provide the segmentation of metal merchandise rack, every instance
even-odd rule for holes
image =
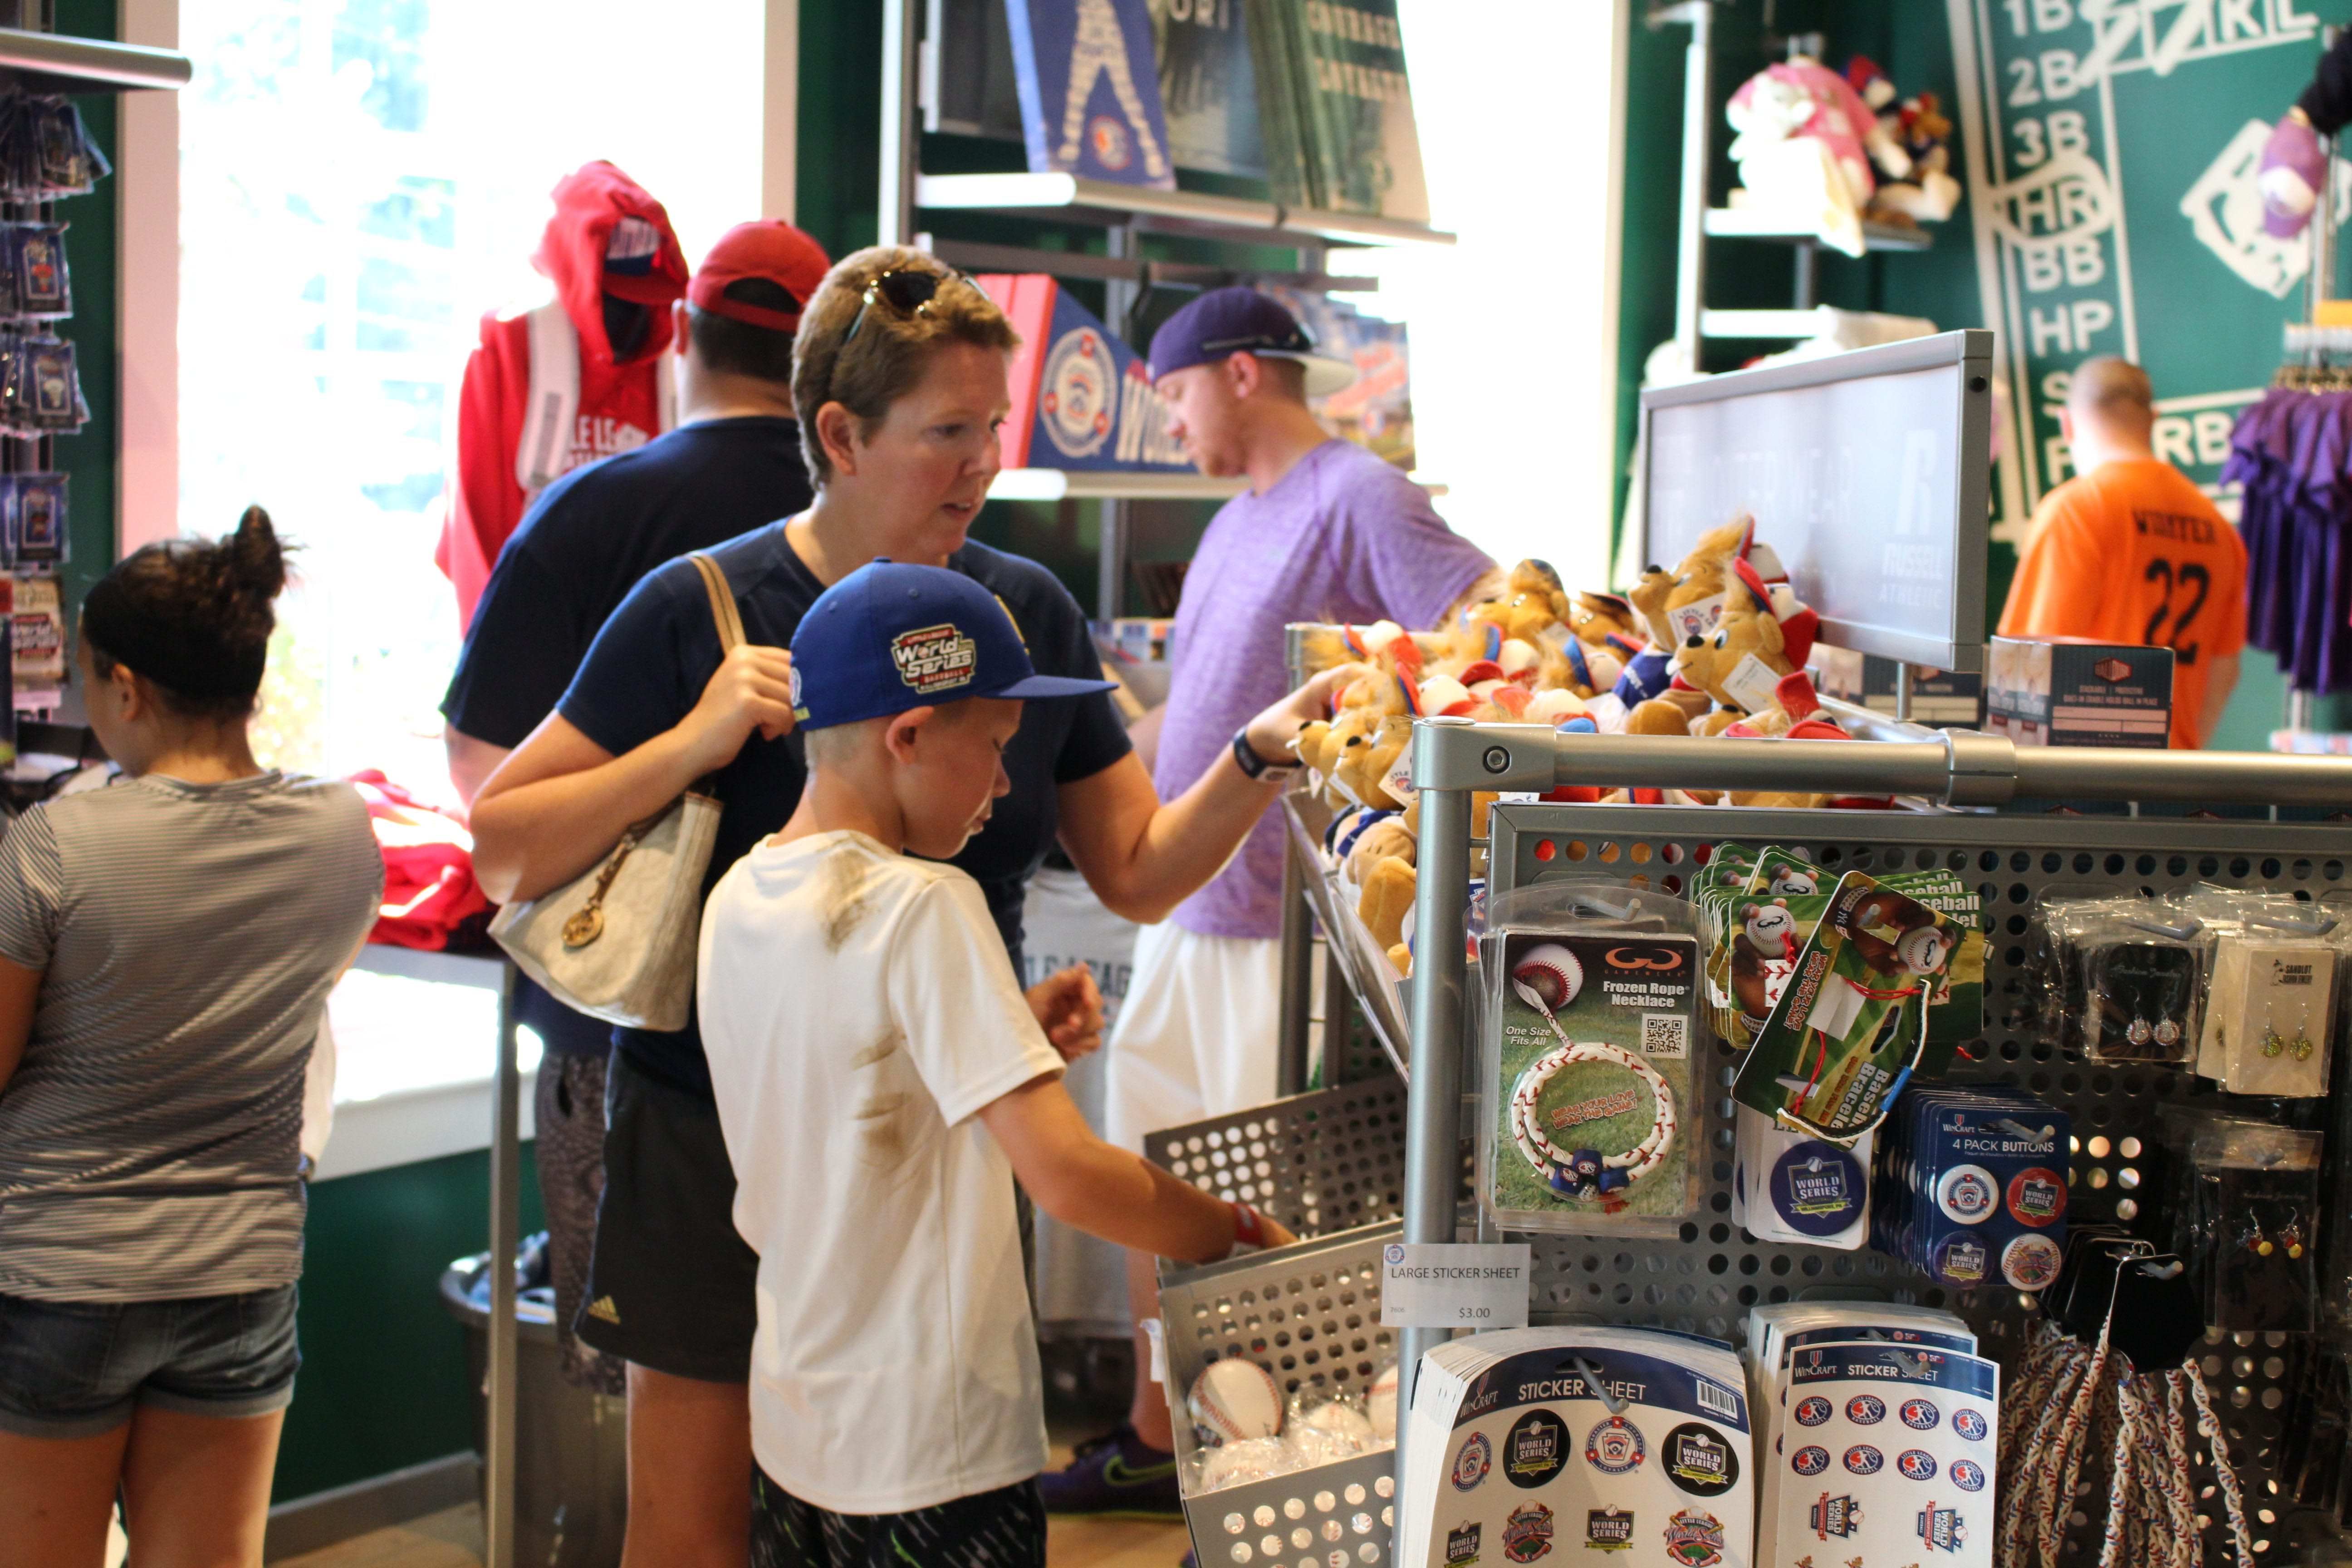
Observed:
[[[2147,1180],[2158,1107],[2218,1098],[2189,1073],[2108,1069],[2040,1045],[2015,1013],[2027,916],[2038,889],[2053,880],[2161,890],[2204,879],[2352,900],[2352,828],[2247,820],[2066,816],[1997,810],[2019,801],[2121,801],[2320,808],[2352,805],[2352,761],[2268,755],[2024,749],[1968,731],[1915,742],[1686,741],[1631,736],[1556,736],[1547,729],[1435,719],[1416,723],[1412,769],[1422,809],[1402,1237],[1409,1242],[1453,1241],[1463,1221],[1455,1194],[1465,1079],[1465,910],[1472,791],[1537,791],[1586,784],[1793,790],[1827,785],[1973,810],[1883,813],[1527,805],[1496,806],[1489,833],[1491,888],[1567,875],[1637,879],[1674,894],[1712,846],[1727,838],[1802,845],[1825,865],[1848,869],[1936,865],[1975,873],[1994,936],[1987,980],[1988,1035],[1956,1078],[2015,1082],[2072,1110],[2084,1145],[2071,1202],[2084,1218],[2132,1215]],[[1949,1292],[1884,1256],[1756,1243],[1728,1225],[1731,1053],[1717,1042],[1708,1096],[1694,1110],[1692,1136],[1713,1152],[1704,1207],[1671,1243],[1550,1237],[1537,1241],[1538,1318],[1579,1315],[1680,1327],[1737,1340],[1748,1304],[1819,1290],[1874,1294],[1946,1304],[1971,1318],[1997,1357],[2011,1353],[2032,1309],[2007,1291]],[[2234,1456],[2256,1519],[2257,1559],[2284,1562],[2305,1533],[2270,1489],[2269,1463],[2283,1435],[2276,1414],[2294,1368],[2287,1336],[2237,1335],[2231,1343],[2209,1336],[2208,1363],[2223,1390]],[[1402,1331],[1403,1402],[1419,1358],[1445,1331]]]

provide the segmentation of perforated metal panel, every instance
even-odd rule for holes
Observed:
[[[1990,935],[1985,1035],[1955,1067],[1953,1080],[2017,1085],[2071,1113],[2075,1131],[2069,1220],[2120,1220],[2161,1242],[2167,1227],[2148,1211],[2162,1105],[2235,1103],[2188,1072],[2113,1069],[2038,1041],[2021,1010],[2029,916],[2037,893],[2051,883],[2162,892],[2203,880],[2316,898],[2352,897],[2352,829],[2236,821],[2109,817],[1740,811],[1509,805],[1493,813],[1494,890],[1569,877],[1632,880],[1680,897],[1703,857],[1722,840],[1788,846],[1834,872],[1949,868],[1976,882]],[[1709,1051],[1706,1103],[1687,1108],[1689,1134],[1709,1152],[1701,1209],[1671,1242],[1544,1236],[1534,1241],[1537,1321],[1588,1315],[1742,1341],[1748,1306],[1809,1296],[1852,1295],[1951,1307],[1978,1329],[1987,1355],[2012,1363],[2037,1313],[2032,1298],[2003,1290],[1952,1291],[1885,1255],[1760,1242],[1729,1223],[1735,1052],[1717,1039]],[[2284,1562],[2328,1532],[2315,1516],[2290,1517],[2272,1475],[2295,1366],[2288,1335],[2213,1335],[2200,1352],[2243,1484],[2259,1562]],[[2070,1560],[2095,1561],[2105,1477],[2086,1473],[2082,1489],[2090,1511],[2069,1542]],[[2221,1532],[2206,1531],[2207,1562],[2222,1562]]]
[[[1274,1101],[1249,1110],[1145,1135],[1145,1155],[1182,1179],[1231,1200],[1249,1203],[1301,1236],[1321,1235],[1395,1218],[1402,1211],[1405,1089],[1391,1074]]]
[[[1188,1464],[1199,1447],[1181,1410],[1182,1394],[1213,1361],[1243,1356],[1268,1371],[1286,1394],[1317,1388],[1362,1392],[1398,1352],[1394,1333],[1379,1326],[1381,1249],[1402,1234],[1392,1223],[1349,1230],[1272,1254],[1188,1269],[1162,1269],[1161,1298],[1170,1388],[1180,1408],[1175,1425],[1180,1462]],[[1187,1520],[1202,1568],[1378,1568],[1389,1561],[1394,1520],[1394,1455],[1383,1449],[1294,1474],[1207,1493],[1186,1500]],[[1401,1126],[1389,1135],[1402,1148]]]

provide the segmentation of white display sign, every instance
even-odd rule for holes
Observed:
[[[1531,1248],[1529,1244],[1393,1243],[1384,1250],[1381,1322],[1384,1327],[1491,1329],[1526,1326],[1528,1321]]]

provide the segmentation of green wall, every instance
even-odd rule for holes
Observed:
[[[1637,0],[1629,51],[1619,363],[1620,521],[1638,414],[1638,391],[1645,355],[1673,333],[1684,63],[1690,30],[1675,25],[1651,31]],[[1906,95],[1931,89],[1957,122],[1958,95],[1945,0],[1769,0],[1766,5],[1719,5],[1715,26],[1711,205],[1723,205],[1736,181],[1721,106],[1742,81],[1782,53],[1776,37],[1769,46],[1763,24],[1768,14],[1778,36],[1817,30],[1826,35],[1825,58],[1837,68],[1857,53],[1877,61]],[[1928,318],[1942,330],[2000,325],[1983,321],[1966,200],[1951,222],[1934,227],[1936,245],[1925,253],[1877,253],[1859,259],[1824,253],[1818,298],[1825,304]],[[1788,248],[1748,240],[1709,240],[1707,304],[1719,308],[1786,308],[1790,302],[1794,265]],[[2264,749],[2269,732],[2284,723],[2284,684],[2271,656],[2249,648],[2240,686],[2213,744],[2222,749]],[[1712,341],[1703,347],[1703,369],[1725,371],[1786,344]],[[1989,611],[1997,618],[2016,564],[2012,549],[1996,542],[1989,563]],[[2181,237],[2145,232],[2133,237],[2139,266],[2158,246],[2191,244]],[[2196,323],[2156,323],[2142,316],[2149,331],[2195,330]],[[2124,149],[2137,163],[2152,149]],[[1955,132],[1954,162],[1963,163]]]
[[[284,1501],[468,1448],[474,1443],[461,1330],[439,1304],[438,1278],[452,1260],[483,1251],[488,1244],[488,1153],[482,1151],[331,1180],[311,1188],[299,1323],[303,1365],[282,1438],[272,1501]],[[544,1226],[530,1144],[522,1152],[521,1226],[526,1236]]]

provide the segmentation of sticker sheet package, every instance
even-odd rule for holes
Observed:
[[[1479,963],[1487,980],[1484,1113],[1478,1142],[1480,1194],[1486,1213],[1503,1230],[1670,1235],[1696,1201],[1690,1150],[1694,1037],[1697,1025],[1697,940],[1689,929],[1689,905],[1619,889],[1564,895],[1559,883],[1504,894],[1490,910]],[[1580,900],[1572,912],[1557,907],[1562,896]],[[1547,913],[1536,896],[1555,900]]]
[[[1893,1347],[1976,1352],[1978,1341],[1964,1321],[1947,1310],[1905,1304],[1832,1301],[1769,1304],[1750,1310],[1748,1360],[1752,1420],[1759,1436],[1758,1510],[1759,1521],[1774,1518],[1786,1472],[1782,1464],[1791,1441],[1790,1366],[1795,1353],[1810,1346],[1869,1342]],[[1803,1407],[1804,1422],[1794,1426],[1800,1434],[1819,1425],[1820,1405]]]
[[[1871,1246],[1906,1260],[1946,1285],[1964,1289],[1989,1285],[2037,1293],[2055,1281],[2063,1264],[2069,1177],[2071,1117],[2012,1088],[1915,1086],[1882,1131],[1882,1155],[1872,1210]]]
[[[1737,1108],[1731,1220],[1760,1240],[1856,1250],[1867,1241],[1873,1134],[1865,1133],[1850,1148],[1788,1131],[1745,1105]]]
[[[1424,1357],[1414,1394],[1397,1560],[1412,1568],[1465,1568],[1472,1563],[1621,1563],[1632,1568],[1749,1568],[1755,1531],[1753,1447],[1740,1363],[1727,1346],[1692,1336],[1632,1328],[1561,1326],[1476,1335],[1439,1347]]]
[[[1761,1521],[1758,1560],[1789,1568],[1844,1563],[1991,1568],[2000,1374],[1995,1363],[1964,1352],[1874,1342],[1808,1345],[1791,1356],[1785,1451],[1771,1461],[1779,1473],[1776,1506]]]
[[[1800,952],[1790,982],[1738,1071],[1735,1098],[1794,1131],[1846,1145],[1874,1128],[1927,1057],[1931,1017],[1939,1007],[1963,1006],[1968,1038],[1981,1031],[1981,967],[1975,975],[1973,1004],[1953,1004],[1954,958],[1973,927],[1858,871],[1840,879],[1818,926]]]

